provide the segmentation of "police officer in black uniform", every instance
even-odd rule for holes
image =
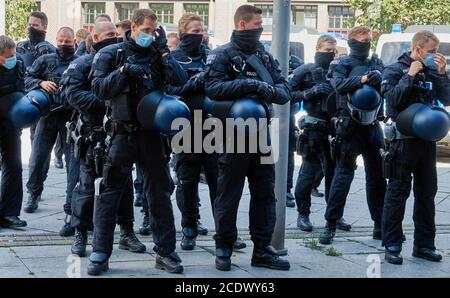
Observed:
[[[174,187],[168,167],[166,152],[162,136],[156,131],[147,131],[140,128],[136,113],[138,104],[142,97],[156,90],[162,90],[167,83],[183,82],[187,79],[182,69],[170,56],[164,31],[161,26],[157,28],[157,17],[150,9],[136,9],[133,14],[131,31],[127,32],[124,42],[106,47],[99,51],[94,58],[90,77],[92,78],[92,90],[97,97],[110,100],[112,121],[107,130],[111,138],[103,171],[102,191],[94,203],[94,229],[93,250],[88,268],[88,274],[97,275],[108,269],[108,260],[112,252],[116,214],[120,202],[133,194],[131,175],[133,163],[137,162],[142,166],[145,193],[149,202],[156,256],[156,267],[172,273],[182,273],[181,258],[175,253],[176,237],[173,212],[170,197]]]
[[[219,173],[217,195],[214,205],[214,214],[216,229],[216,269],[226,271],[231,270],[231,260],[232,248],[237,236],[236,221],[239,203],[242,193],[246,176],[248,178],[251,196],[250,209],[250,232],[254,247],[251,265],[287,271],[290,267],[289,261],[280,259],[275,249],[270,244],[275,222],[274,164],[261,162],[264,155],[259,149],[256,153],[219,153]],[[212,51],[208,57],[205,78],[205,92],[211,99],[219,101],[237,99],[248,96],[252,96],[259,99],[266,108],[270,109],[271,103],[285,104],[291,99],[290,89],[285,79],[281,76],[278,64],[259,41],[262,30],[261,9],[251,5],[242,5],[237,10],[234,17],[235,29],[231,37],[231,42]],[[271,84],[262,80],[262,76],[268,81],[272,80]],[[253,61],[253,67],[246,61]],[[246,137],[247,145],[250,138]]]
[[[46,163],[49,160],[52,148],[54,146],[58,132],[65,141],[66,137],[66,124],[74,110],[68,106],[66,96],[64,92],[60,90],[60,81],[64,72],[72,61],[77,57],[74,54],[74,33],[72,29],[68,27],[62,27],[57,34],[57,53],[53,54],[49,54],[39,57],[27,71],[25,79],[25,86],[27,90],[41,89],[50,94],[55,107],[54,111],[49,116],[40,119],[37,125],[36,130],[35,138],[32,145],[32,150],[30,160],[29,178],[27,184],[29,198],[24,209],[25,212],[32,213],[36,211],[44,185],[48,170]],[[69,145],[65,144],[64,149],[67,168],[67,178],[66,201],[64,205],[64,211],[69,217],[71,213],[71,198],[73,189],[78,179],[79,167],[73,166],[69,163],[70,155]],[[75,231],[71,228],[66,216],[66,221],[60,232],[62,236],[72,236]],[[76,162],[72,158],[71,163]]]
[[[13,40],[6,36],[0,36],[0,57],[3,62],[0,66],[0,148],[2,157],[1,168],[2,175],[1,180],[0,205],[0,227],[8,228],[11,227],[25,227],[27,222],[19,218],[23,198],[22,181],[21,144],[21,130],[14,127],[10,121],[3,114],[8,107],[5,106],[7,97],[15,93],[24,91],[24,79],[25,67],[21,58],[16,56],[16,46]]]
[[[304,231],[312,231],[313,226],[309,218],[311,203],[311,194],[316,178],[317,171],[325,173],[325,198],[327,201],[330,186],[333,178],[334,168],[334,164],[330,155],[330,149],[328,137],[331,133],[330,118],[327,108],[327,99],[334,91],[327,77],[328,68],[330,64],[334,59],[336,51],[336,41],[331,35],[323,35],[318,39],[316,49],[315,62],[303,65],[295,70],[292,79],[288,81],[292,88],[293,102],[302,102],[307,115],[302,118],[299,125],[302,132],[299,137],[298,152],[302,157],[302,164],[296,184],[295,197],[297,203],[298,215],[297,226]]]
[[[70,104],[80,112],[81,128],[77,132],[82,139],[77,150],[80,154],[79,158],[81,162],[79,185],[75,188],[72,200],[72,211],[71,224],[76,230],[74,243],[71,252],[82,257],[86,254],[87,230],[93,226],[92,222],[95,190],[94,185],[95,179],[102,175],[105,151],[105,145],[106,133],[103,128],[103,120],[106,113],[105,102],[93,94],[91,90],[91,83],[88,78],[95,53],[106,46],[117,43],[115,24],[108,22],[97,22],[92,32],[94,44],[90,53],[79,58],[72,62],[63,77],[62,83],[65,89]],[[132,196],[127,200],[122,200],[117,219],[121,229],[119,248],[129,250],[133,252],[144,252],[146,248],[136,237],[133,230],[133,207]]]
[[[338,58],[330,64],[329,73],[332,85],[336,91],[337,113],[333,121],[336,131],[336,142],[332,142],[335,153],[336,165],[334,176],[329,193],[325,217],[327,223],[324,231],[320,236],[319,241],[323,244],[330,244],[334,238],[337,222],[343,215],[345,204],[354,175],[358,155],[363,154],[366,177],[366,186],[367,200],[371,217],[375,224],[373,236],[374,239],[381,239],[381,219],[386,182],[382,174],[382,164],[379,150],[384,146],[382,130],[376,118],[381,118],[383,111],[380,105],[382,101],[376,93],[380,91],[381,77],[381,72],[384,66],[380,59],[375,56],[368,58],[371,44],[370,29],[364,26],[358,26],[351,29],[348,34],[350,51],[350,55]],[[352,94],[363,88],[366,83],[370,86],[363,90],[371,89],[378,97],[377,106],[366,115],[363,111],[364,120],[357,118],[357,111],[350,111],[350,102]]]
[[[175,170],[177,175],[178,182],[177,184],[176,195],[177,204],[181,212],[182,216],[181,224],[183,237],[181,243],[182,250],[192,250],[195,246],[195,241],[198,234],[198,220],[199,216],[198,199],[198,186],[200,179],[200,174],[203,167],[208,185],[211,203],[214,207],[214,200],[216,196],[218,171],[217,164],[217,153],[209,153],[203,152],[203,147],[199,153],[196,149],[194,134],[194,114],[197,113],[203,118],[207,117],[203,111],[204,89],[204,72],[208,51],[202,43],[203,37],[203,22],[200,16],[193,14],[185,14],[180,19],[178,28],[180,36],[180,43],[176,49],[170,53],[184,70],[190,79],[182,86],[170,86],[169,93],[183,97],[191,112],[191,136],[192,140],[189,152],[181,152],[177,154]]]
[[[414,178],[414,210],[413,217],[415,226],[413,256],[437,262],[443,257],[435,251],[435,205],[434,201],[437,190],[436,155],[436,142],[411,135],[404,135],[405,131],[401,129],[413,114],[409,110],[415,106],[424,106],[417,103],[432,104],[436,98],[446,105],[450,105],[450,81],[445,72],[446,66],[446,58],[438,52],[439,40],[431,31],[420,31],[415,34],[412,40],[411,51],[403,54],[399,57],[398,61],[387,67],[383,73],[382,94],[387,104],[387,116],[394,121],[385,127],[386,136],[389,142],[389,149],[383,154],[385,175],[389,180],[386,193],[383,212],[382,234],[386,261],[393,264],[402,264],[403,259],[400,253],[402,248],[402,222],[405,212],[405,205],[411,191],[412,175]],[[432,113],[426,121],[432,123],[436,118]],[[425,131],[429,136],[437,131]],[[448,116],[445,111],[441,111],[444,115]],[[448,126],[443,133],[447,134]],[[421,129],[419,124],[416,129]]]

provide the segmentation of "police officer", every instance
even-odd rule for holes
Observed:
[[[400,253],[402,248],[402,222],[405,212],[406,201],[410,195],[412,178],[414,176],[414,207],[413,218],[415,226],[413,256],[436,262],[441,260],[442,256],[436,252],[434,239],[436,231],[435,222],[435,206],[434,201],[437,190],[436,157],[436,142],[400,133],[399,129],[403,124],[404,115],[412,105],[419,103],[432,104],[434,99],[439,99],[446,105],[450,105],[450,81],[445,72],[446,66],[446,59],[442,54],[437,52],[439,47],[439,39],[430,31],[419,31],[412,38],[411,51],[401,55],[396,62],[386,68],[383,73],[382,94],[387,103],[387,117],[390,117],[395,125],[389,124],[389,128],[395,127],[396,132],[389,139],[389,148],[388,153],[384,155],[385,161],[391,165],[382,169],[392,169],[384,173],[389,179],[384,204],[382,230],[386,261],[393,264],[401,264],[403,259]],[[435,116],[427,117],[427,122],[433,122]],[[388,137],[388,126],[386,126],[386,136]],[[434,131],[424,132],[431,135]]]
[[[2,154],[1,173],[2,171],[0,198],[0,226],[6,228],[25,227],[27,222],[19,218],[23,196],[22,185],[21,141],[21,130],[13,126],[11,122],[2,115],[0,115],[0,149]],[[22,60],[16,56],[16,45],[12,39],[4,35],[0,37],[0,57],[2,62],[0,66],[0,109],[2,112],[5,108],[6,98],[16,92],[24,92],[24,76],[25,68]]]
[[[29,195],[24,211],[28,213],[32,213],[36,211],[41,195],[48,170],[45,166],[48,161],[58,133],[66,140],[66,123],[69,119],[73,111],[70,107],[67,107],[67,100],[64,92],[60,91],[59,86],[60,80],[64,72],[72,61],[77,57],[74,54],[74,33],[72,29],[68,27],[63,27],[58,31],[56,40],[58,48],[56,54],[50,54],[39,57],[27,71],[25,79],[25,86],[27,90],[41,89],[52,95],[53,101],[57,107],[49,116],[40,119],[37,125],[36,130],[35,138],[32,145],[32,150],[30,160],[29,178],[27,183],[27,187]],[[65,213],[69,216],[71,212],[70,203],[73,189],[78,179],[78,167],[69,165],[70,154],[68,145],[64,143],[64,149],[67,168],[67,178],[66,201],[64,208]],[[66,216],[66,221],[59,235],[68,236],[73,235],[74,230],[71,228]]]
[[[192,250],[195,246],[195,241],[198,234],[198,220],[199,216],[198,199],[198,186],[200,179],[200,174],[203,167],[206,179],[209,188],[209,192],[211,203],[213,207],[217,189],[217,178],[218,174],[217,163],[217,153],[195,152],[194,124],[194,114],[198,112],[201,118],[205,118],[206,116],[202,109],[204,97],[204,70],[206,63],[206,59],[208,52],[202,43],[203,37],[203,21],[201,17],[195,14],[185,14],[180,18],[178,27],[180,39],[180,44],[172,53],[173,58],[180,64],[190,79],[183,86],[171,86],[168,93],[182,96],[191,110],[191,135],[192,140],[189,152],[184,152],[178,153],[175,169],[178,180],[176,192],[176,197],[177,203],[182,215],[181,223],[182,227],[182,235],[181,248],[184,250]]]
[[[117,43],[116,28],[112,22],[97,22],[93,30],[93,38],[94,44],[90,53],[79,58],[72,62],[63,77],[63,83],[70,104],[80,112],[82,125],[80,130],[82,141],[79,148],[81,165],[79,183],[73,194],[71,224],[76,230],[74,243],[71,252],[82,257],[86,254],[87,232],[92,226],[94,199],[94,181],[102,175],[106,134],[103,128],[103,121],[106,111],[105,102],[92,93],[90,80],[88,78],[95,53],[106,46]],[[133,209],[132,196],[127,200],[123,200],[119,208],[118,223],[121,228],[119,248],[129,250],[133,252],[144,252],[146,248],[136,237],[133,230]]]
[[[137,120],[136,108],[142,97],[156,90],[162,90],[168,82],[179,80],[183,82],[187,79],[179,65],[170,56],[164,31],[161,26],[157,28],[157,17],[150,9],[136,9],[133,14],[131,31],[127,32],[124,42],[106,47],[99,51],[94,58],[91,73],[93,92],[97,97],[110,100],[111,106],[111,124],[107,132],[111,138],[103,173],[102,190],[100,196],[94,201],[94,229],[93,250],[88,268],[88,274],[97,275],[108,269],[108,260],[112,252],[114,233],[115,219],[120,202],[128,196],[132,196],[131,172],[133,163],[138,162],[142,168],[144,180],[144,190],[149,202],[156,256],[156,267],[172,273],[181,273],[184,268],[180,265],[181,260],[175,251],[176,240],[174,220],[170,197],[173,190],[173,186],[167,162],[167,157],[162,138],[159,132],[142,130]]]
[[[88,44],[89,42],[89,35],[87,38],[81,41],[77,48],[75,53],[77,56],[81,56],[85,54],[89,53],[89,48],[90,48]],[[99,22],[110,22],[112,21],[110,16],[107,14],[99,14],[95,17],[94,24],[95,24]]]
[[[367,200],[371,217],[375,224],[373,234],[373,239],[381,239],[381,217],[386,186],[386,182],[382,174],[382,165],[379,150],[384,145],[382,131],[377,119],[382,116],[381,100],[379,94],[383,64],[375,55],[368,59],[371,43],[370,28],[363,26],[358,26],[351,29],[348,35],[350,51],[349,56],[340,57],[330,64],[329,74],[331,78],[331,83],[336,91],[337,113],[335,118],[336,140],[333,144],[336,161],[336,166],[333,180],[330,188],[325,216],[327,223],[325,229],[318,240],[323,244],[330,244],[334,238],[337,222],[343,215],[346,199],[354,176],[354,172],[357,167],[356,160],[358,155],[363,155],[366,176],[366,188]],[[370,106],[364,106],[366,99],[352,95],[367,91],[371,92],[374,103],[370,102]],[[360,107],[354,107],[350,112],[351,100],[360,100]]]
[[[312,231],[313,226],[309,218],[311,203],[311,193],[316,181],[317,172],[321,172],[325,173],[325,198],[327,202],[330,185],[333,178],[334,168],[334,164],[331,158],[328,137],[331,133],[330,117],[326,108],[327,99],[334,90],[326,76],[330,64],[334,59],[336,51],[336,41],[331,35],[322,35],[317,42],[315,58],[315,62],[303,65],[295,70],[292,78],[289,82],[292,88],[293,102],[302,102],[307,115],[301,119],[299,126],[302,131],[301,135],[299,136],[298,153],[302,155],[302,164],[296,184],[295,195],[298,211],[298,215],[297,226],[304,231]]]
[[[251,265],[287,271],[290,267],[289,261],[280,259],[275,249],[270,244],[275,222],[274,164],[262,161],[264,154],[259,150],[255,153],[250,153],[246,147],[246,153],[233,153],[227,152],[219,154],[219,173],[217,195],[214,205],[214,214],[216,229],[216,269],[226,271],[231,270],[231,260],[232,248],[237,236],[236,221],[239,203],[242,193],[246,176],[248,179],[251,196],[250,209],[250,232],[254,247]],[[277,63],[265,49],[259,39],[263,30],[262,26],[261,9],[251,5],[242,5],[237,10],[234,17],[235,29],[231,37],[231,42],[212,51],[208,57],[205,78],[205,92],[207,96],[214,100],[220,101],[252,96],[261,100],[262,104],[269,110],[272,102],[280,104],[287,103],[290,99],[290,89],[286,81],[281,75]],[[271,84],[262,80],[262,76],[268,81],[272,80]],[[246,61],[252,61],[254,66],[250,66]],[[247,144],[251,141],[249,137],[245,137]]]

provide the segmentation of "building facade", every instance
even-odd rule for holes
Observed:
[[[273,8],[273,1],[263,0],[160,0],[147,1],[126,0],[37,0],[38,7],[48,15],[49,19],[48,39],[52,42],[55,38],[57,30],[62,26],[70,26],[76,30],[80,28],[92,29],[96,14],[107,13],[112,17],[114,22],[130,18],[133,10],[137,8],[151,8],[158,16],[160,22],[170,24],[177,24],[180,17],[186,12],[196,13],[203,17],[205,23],[217,39],[224,41],[228,39],[233,29],[233,15],[236,8],[243,4],[248,3],[258,6],[263,10],[263,18],[264,24],[272,24]],[[305,1],[291,0],[291,23],[313,28],[320,32],[334,32],[345,33],[351,25],[350,21],[355,13],[343,0],[319,0]]]

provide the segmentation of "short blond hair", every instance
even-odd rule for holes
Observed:
[[[199,21],[203,23],[203,20],[199,15],[191,13],[185,13],[180,19],[178,25],[178,31],[179,35],[186,32],[187,30],[187,26],[193,21]]]
[[[427,44],[430,40],[438,44],[440,43],[440,42],[437,36],[431,32],[426,30],[416,32],[412,39],[411,46],[412,50],[413,49],[417,46],[423,48],[425,44]]]
[[[371,32],[371,29],[369,27],[365,26],[354,26],[356,27],[351,28],[348,33],[348,39],[354,39],[356,36],[369,33]]]
[[[325,35],[320,36],[317,41],[316,48],[317,49],[318,49],[325,43],[331,43],[336,44],[337,42],[337,40],[332,36],[328,34],[323,34]]]

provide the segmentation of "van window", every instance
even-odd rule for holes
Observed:
[[[289,50],[289,54],[291,55],[295,55],[304,60],[304,47],[303,43],[299,42],[290,42]],[[266,50],[270,52],[271,44],[272,46],[272,41],[261,41],[261,42],[264,46]]]

